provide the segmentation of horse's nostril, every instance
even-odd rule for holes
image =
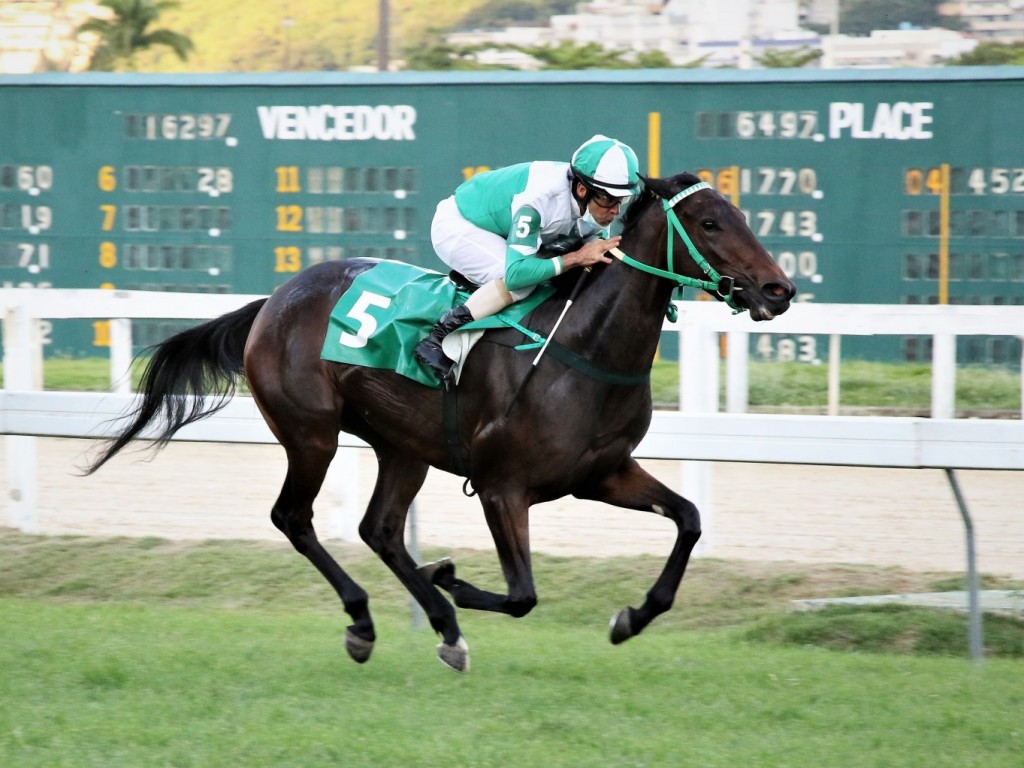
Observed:
[[[787,301],[793,298],[796,291],[795,286],[789,281],[772,281],[765,284],[762,288],[762,292],[768,297],[780,301]]]

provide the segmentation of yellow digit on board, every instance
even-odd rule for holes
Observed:
[[[277,179],[275,191],[279,193],[296,193],[301,191],[301,186],[299,180],[299,170],[297,166],[280,166],[275,168]]]
[[[284,205],[276,207],[277,219],[277,231],[298,232],[302,231],[302,226],[303,210],[301,206],[295,205]]]
[[[715,186],[718,191],[724,196],[729,197],[734,206],[739,204],[739,168],[734,166],[718,170]]]
[[[475,167],[470,166],[462,168],[462,173],[464,180],[468,180],[477,174],[486,172],[492,169],[488,166],[477,166]]]
[[[114,268],[117,264],[117,257],[116,244],[108,241],[100,242],[99,261],[100,265],[105,268]]]
[[[96,321],[92,322],[94,333],[93,346],[100,347],[110,347],[110,320]]]
[[[275,272],[298,272],[301,268],[301,252],[299,248],[295,246],[279,246],[274,248],[275,260]]]
[[[941,195],[945,189],[945,183],[943,173],[941,168],[933,168],[928,171],[925,182],[925,187],[930,194]]]
[[[918,195],[922,194],[924,183],[924,176],[921,170],[916,168],[910,168],[905,171],[904,180],[904,186],[905,194],[910,195]]]
[[[105,192],[115,191],[117,185],[115,167],[108,165],[100,166],[98,173],[98,185],[101,190]]]
[[[104,214],[101,229],[104,231],[111,231],[114,226],[116,211],[116,206],[109,204],[101,204],[99,207]]]

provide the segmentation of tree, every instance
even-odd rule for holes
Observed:
[[[578,45],[570,41],[562,41],[556,45],[532,46],[500,45],[487,44],[476,46],[459,47],[440,42],[406,51],[405,69],[435,71],[497,69],[510,69],[511,67],[490,66],[478,63],[476,54],[483,50],[516,51],[531,56],[537,61],[540,69],[554,70],[668,68],[674,66],[663,52],[653,51],[637,53],[631,61],[626,59],[627,52],[606,49],[596,43]],[[699,62],[685,66],[700,66]]]
[[[774,49],[766,50],[762,55],[754,57],[757,63],[766,68],[800,68],[822,57],[823,53],[820,49],[811,49],[803,45],[800,49],[789,51]]]
[[[947,65],[958,66],[982,66],[1005,65],[1024,65],[1024,44],[1014,44],[980,43],[974,50],[963,54],[956,59],[948,61]]]
[[[476,54],[481,51],[495,48],[495,46],[456,46],[441,42],[435,42],[429,45],[405,49],[405,70],[426,71],[484,70],[507,69],[510,67],[491,66],[479,63],[476,58]],[[508,49],[498,45],[498,49]]]
[[[638,68],[648,68],[652,69],[669,68],[673,67],[672,62],[665,53],[659,50],[651,50],[636,53],[635,63]]]
[[[552,70],[620,69],[633,66],[623,60],[621,51],[609,50],[596,43],[578,45],[570,41],[564,40],[557,45],[531,46],[522,46],[516,48],[540,61],[543,69]]]
[[[940,15],[938,9],[942,0],[841,0],[841,13],[839,27],[841,33],[851,35],[869,35],[871,31],[879,29],[896,29],[905,23],[920,27],[943,27],[953,29],[963,29],[963,23],[959,18]]]
[[[636,53],[619,50],[607,49],[596,43],[577,44],[564,39],[557,45],[522,47],[515,48],[532,56],[540,62],[542,69],[551,70],[624,69],[651,68],[670,68],[674,65],[662,51],[649,51]]]
[[[186,60],[194,45],[188,36],[166,29],[148,29],[159,17],[163,11],[180,6],[176,0],[102,0],[101,5],[112,10],[113,19],[90,19],[78,28],[78,33],[96,33],[102,40],[94,53],[90,69],[100,71],[111,71],[122,61],[128,70],[134,70],[134,54],[156,46],[169,46],[180,59]]]

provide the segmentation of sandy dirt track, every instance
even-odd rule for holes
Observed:
[[[704,511],[711,556],[722,558],[862,563],[920,570],[956,571],[965,568],[964,527],[952,493],[942,471],[714,463],[711,508]],[[38,531],[45,534],[152,536],[180,539],[234,538],[283,540],[268,518],[285,473],[285,458],[279,446],[174,443],[150,460],[137,453],[117,458],[92,477],[75,476],[91,444],[81,440],[39,438],[36,442],[40,469]],[[533,507],[531,521],[533,549],[546,553],[609,556],[645,553],[667,555],[673,542],[674,526],[657,516],[569,499]],[[1024,579],[1024,472],[962,471],[957,476],[974,518],[980,570]],[[432,470],[416,502],[420,545],[494,550],[477,500],[463,497],[460,478]],[[318,502],[318,529],[325,538],[353,537],[356,516],[367,504],[375,476],[375,461],[370,450],[349,449],[350,467],[338,466]],[[644,467],[683,495],[679,462],[645,460]],[[6,458],[6,441],[0,441],[0,454]]]

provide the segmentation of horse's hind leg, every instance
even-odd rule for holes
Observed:
[[[481,492],[481,501],[502,567],[509,594],[501,594],[482,590],[456,577],[454,565],[449,560],[425,566],[423,570],[431,576],[433,582],[450,593],[458,607],[504,613],[518,618],[527,614],[538,603],[533,578],[529,542],[529,507],[526,501],[513,494],[500,495]]]
[[[356,662],[363,663],[370,657],[375,639],[375,633],[368,605],[368,594],[343,570],[321,544],[313,527],[313,502],[322,484],[329,465],[337,450],[336,439],[311,440],[300,447],[287,448],[288,470],[282,489],[271,513],[272,521],[287,537],[296,550],[310,560],[337,592],[354,623],[347,628],[345,641],[348,653]]]
[[[618,644],[640,633],[654,618],[670,609],[683,576],[693,549],[701,535],[699,514],[695,505],[669,489],[639,466],[631,457],[618,471],[602,479],[595,488],[576,493],[577,497],[597,500],[617,506],[651,512],[665,516],[677,525],[677,537],[673,549],[660,575],[640,608],[627,607],[613,617],[611,627],[611,642]]]
[[[410,556],[404,542],[404,534],[409,507],[422,486],[429,468],[426,463],[395,450],[377,448],[377,455],[379,466],[378,478],[366,513],[360,525],[360,536],[393,572],[423,608],[433,629],[443,638],[438,650],[441,661],[457,671],[466,671],[469,666],[468,646],[461,635],[454,609]]]

